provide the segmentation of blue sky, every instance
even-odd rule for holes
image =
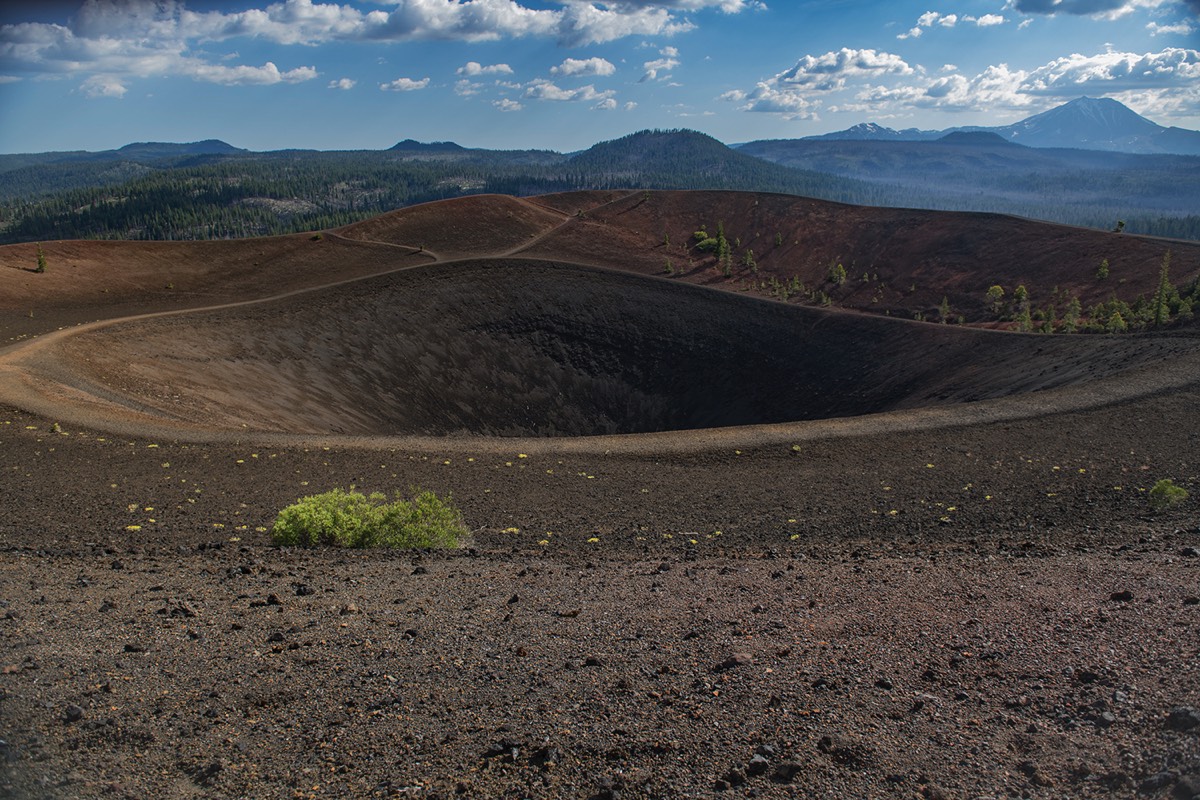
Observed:
[[[873,121],[895,128],[1006,124],[1081,96],[1112,97],[1161,124],[1200,129],[1200,0],[564,0],[87,0],[0,4],[0,153],[108,149],[136,141],[191,141],[216,137],[243,148],[383,149],[405,138],[501,149],[547,148],[566,152],[645,128],[694,128],[727,142],[806,136]]]

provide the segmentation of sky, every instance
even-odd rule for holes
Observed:
[[[1008,124],[1082,96],[1115,98],[1157,123],[1200,130],[1200,0],[417,0],[47,0],[0,3],[0,153],[113,149],[132,142],[219,139],[248,150],[307,149],[332,150],[384,149],[404,139],[451,141],[470,147],[575,151],[643,129],[694,128],[729,143],[768,138],[798,138],[871,122],[899,129]]]

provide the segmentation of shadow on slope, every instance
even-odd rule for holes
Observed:
[[[372,435],[473,434],[504,436],[568,436],[677,430],[821,419],[993,398],[1093,380],[1164,358],[1184,342],[1170,339],[1024,336],[791,307],[654,279],[582,267],[516,260],[485,260],[423,267],[272,302],[234,309],[123,322],[64,339],[55,358],[94,382],[92,392],[211,429]]]

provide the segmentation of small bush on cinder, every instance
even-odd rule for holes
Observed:
[[[361,494],[352,489],[348,492],[337,488],[321,494],[303,498],[282,510],[276,518],[271,533],[273,544],[287,546],[313,547],[325,545],[345,547],[436,548],[455,548],[468,533],[459,510],[453,506],[448,496],[444,499],[429,491],[418,491],[411,502],[399,498],[389,503],[383,493]]]
[[[1153,511],[1163,511],[1187,500],[1189,493],[1182,487],[1176,485],[1170,478],[1158,480],[1149,492],[1149,501]]]

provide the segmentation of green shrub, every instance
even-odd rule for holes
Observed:
[[[1163,511],[1186,500],[1190,494],[1184,488],[1176,485],[1172,479],[1161,479],[1154,484],[1149,493],[1149,500],[1151,507],[1154,511]]]
[[[352,488],[349,492],[337,488],[321,494],[303,498],[282,510],[274,522],[271,535],[274,544],[288,546],[314,547],[318,546],[415,548],[456,547],[468,533],[458,509],[453,506],[449,497],[443,499],[429,491],[419,491],[411,502],[398,498],[390,504],[382,493],[362,494]]]

